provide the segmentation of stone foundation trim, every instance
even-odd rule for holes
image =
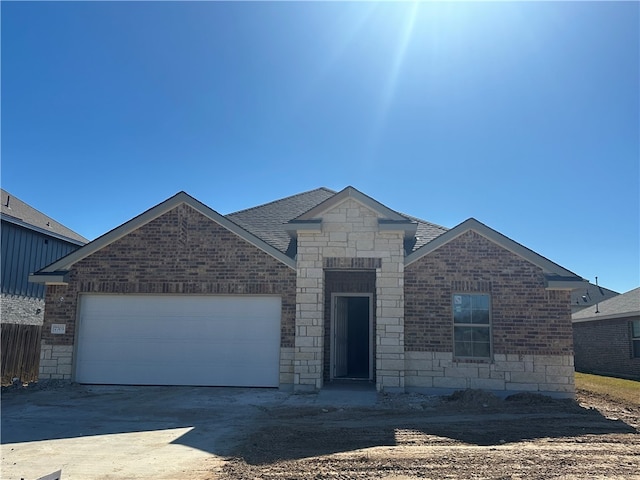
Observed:
[[[279,384],[281,389],[287,389],[292,388],[294,376],[294,348],[281,347],[280,352],[279,377]]]
[[[73,346],[65,345],[57,345],[41,344],[39,376],[39,380],[72,380]]]
[[[560,355],[556,356],[544,355],[495,354],[493,362],[473,364],[454,360],[452,353],[434,352],[405,352],[405,385],[408,391],[419,389],[481,389],[496,392],[512,391],[517,392],[527,391],[547,394],[551,393],[571,397],[575,394],[573,357],[569,355]]]
[[[408,386],[405,388],[404,393],[416,393],[431,396],[448,396],[461,389],[459,388],[441,388]],[[575,394],[572,392],[562,392],[551,390],[539,390],[530,392],[547,396],[552,398],[563,399],[571,399],[575,398]],[[493,394],[497,397],[503,399],[515,394],[521,393],[526,390],[515,390],[483,389],[483,390]]]

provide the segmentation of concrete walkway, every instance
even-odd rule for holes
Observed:
[[[318,405],[325,404],[333,406],[372,406],[376,404],[378,399],[378,394],[373,384],[328,384],[319,393],[315,394],[315,401]]]

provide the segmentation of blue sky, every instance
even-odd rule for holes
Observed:
[[[394,209],[451,228],[471,216],[589,280],[621,292],[640,285],[640,119],[639,72],[640,4],[636,2],[355,3],[237,2],[23,2],[2,2],[2,144],[1,187],[91,240],[183,189],[223,215],[320,186],[340,190],[349,184]]]

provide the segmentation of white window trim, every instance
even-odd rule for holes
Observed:
[[[452,332],[453,358],[459,360],[491,361],[493,357],[493,327],[492,304],[492,298],[490,293],[486,292],[454,292],[451,297],[451,301],[452,313],[451,317],[452,325]],[[489,356],[462,356],[456,354],[455,329],[457,327],[464,327],[489,328]],[[489,303],[489,324],[475,324],[455,323],[455,295],[476,296],[484,296],[488,297]]]

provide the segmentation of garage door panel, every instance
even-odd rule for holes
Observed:
[[[263,348],[263,344],[259,342],[243,342],[244,349],[256,349],[249,359],[238,359],[238,344],[209,344],[204,340],[200,340],[201,343],[164,341],[158,340],[146,342],[144,350],[137,342],[128,339],[121,342],[103,342],[91,345],[91,348],[79,348],[80,356],[85,359],[85,364],[90,361],[95,362],[116,362],[115,353],[124,358],[126,363],[143,363],[168,364],[180,362],[193,363],[195,359],[209,366],[222,359],[226,365],[265,362],[273,360],[273,349]],[[156,353],[150,361],[149,350]]]
[[[81,322],[88,327],[82,331],[85,335],[95,336],[97,341],[107,341],[111,339],[122,340],[122,331],[126,329],[128,338],[135,339],[169,338],[177,341],[181,339],[192,341],[197,341],[203,337],[211,338],[215,336],[221,344],[226,340],[251,341],[256,340],[260,341],[266,336],[270,339],[278,339],[280,332],[273,328],[273,317],[260,318],[260,317],[236,319],[232,318],[214,318],[210,315],[197,318],[181,318],[177,316],[160,318],[147,316],[141,317],[124,316],[120,317],[102,315],[89,317],[89,321],[85,320],[86,315],[82,315]]]
[[[140,363],[135,365],[119,363],[106,365],[100,364],[87,364],[86,367],[97,373],[93,374],[91,382],[83,383],[106,384],[161,385],[194,385],[189,377],[190,364],[173,363],[159,367],[154,361],[146,364]],[[213,366],[199,375],[200,381],[195,385],[216,386],[261,387],[274,387],[273,381],[266,381],[272,373],[269,368],[256,368],[250,375],[246,375],[246,368],[241,365],[226,365],[222,366]],[[114,378],[118,379],[114,383]]]
[[[76,378],[79,383],[178,385],[275,386],[279,383],[279,357],[281,301],[279,297],[220,296],[159,296],[117,295],[84,295],[81,300]]]

